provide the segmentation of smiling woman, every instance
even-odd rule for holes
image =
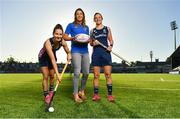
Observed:
[[[60,75],[58,71],[58,67],[56,63],[57,59],[56,52],[58,50],[63,46],[64,49],[67,54],[67,60],[71,61],[71,55],[68,47],[66,43],[62,38],[63,34],[63,29],[61,25],[59,24],[57,24],[54,28],[53,33],[53,37],[46,40],[43,47],[40,51],[38,57],[39,57],[39,61],[40,67],[43,77],[42,83],[43,87],[44,98],[47,105],[49,105],[51,99],[53,95],[54,81],[54,73],[56,73],[57,79],[57,80],[61,80]],[[50,86],[48,91],[48,79],[50,76]]]
[[[77,35],[82,34],[90,35],[89,34],[89,28],[86,24],[85,18],[85,14],[83,10],[80,8],[79,8],[75,10],[74,15],[74,21],[71,23],[69,23],[66,29],[65,34],[63,38],[67,41],[71,41],[71,47],[72,59],[72,63],[74,70],[74,74],[73,81],[74,89],[73,93],[75,102],[81,103],[84,100],[88,98],[85,95],[85,88],[86,82],[88,78],[89,72],[89,68],[90,66],[89,59],[88,42],[86,43],[81,44],[76,42],[75,40]],[[80,72],[82,71],[81,87],[79,91],[78,93],[78,80],[80,76]],[[70,35],[72,36],[69,36]]]

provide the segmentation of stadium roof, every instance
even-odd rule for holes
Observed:
[[[171,57],[180,57],[180,44],[177,49],[169,56]]]

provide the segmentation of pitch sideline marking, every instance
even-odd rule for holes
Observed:
[[[160,80],[163,82],[164,80],[161,76]]]
[[[179,91],[180,89],[169,89],[165,88],[163,89],[159,88],[161,89],[153,88],[141,88],[127,87],[113,87],[116,88],[129,89],[143,90],[153,90],[166,91]],[[102,86],[100,87],[104,87],[106,86]]]

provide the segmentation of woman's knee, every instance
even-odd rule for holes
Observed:
[[[51,80],[54,79],[54,74],[50,74],[50,78]]]
[[[83,74],[82,78],[83,77],[84,78],[88,78],[89,74]]]
[[[43,80],[46,81],[48,80],[48,75],[43,75]]]
[[[104,74],[106,78],[107,79],[111,79],[111,73],[107,72],[109,73],[104,73]]]
[[[94,73],[94,79],[97,80],[99,79],[100,75],[99,73]]]
[[[74,76],[75,78],[79,78],[80,77],[80,73],[75,73]]]

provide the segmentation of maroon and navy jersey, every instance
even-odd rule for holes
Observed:
[[[47,53],[45,46],[40,50],[40,51],[38,55],[38,58],[41,59],[46,59],[50,61],[50,58],[48,54]],[[62,41],[59,42],[59,47],[57,48],[54,47],[54,37],[53,37],[49,39],[52,47],[52,50],[56,60],[57,62],[56,51],[59,50],[62,45]]]

